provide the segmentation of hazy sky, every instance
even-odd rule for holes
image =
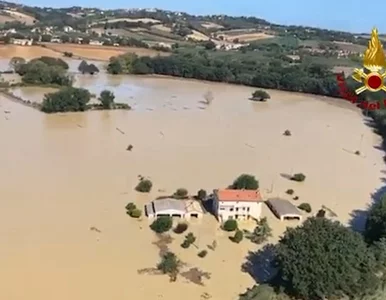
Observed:
[[[94,7],[103,8],[156,8],[188,12],[192,14],[216,14],[239,15],[254,16],[262,18],[275,23],[290,25],[306,25],[320,27],[328,29],[337,29],[354,32],[363,32],[370,33],[373,26],[377,26],[380,32],[386,33],[386,0],[380,0],[365,1],[355,0],[264,0],[161,0],[143,0],[139,1],[125,0],[106,1],[98,0],[68,0],[64,1],[36,0],[22,0],[16,2],[28,5],[35,6],[65,7],[74,6]],[[373,5],[366,7],[366,3]]]

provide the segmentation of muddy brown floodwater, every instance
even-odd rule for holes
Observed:
[[[316,99],[309,95],[270,91],[271,100],[266,103],[254,103],[247,100],[253,89],[245,87],[161,78],[141,77],[109,77],[103,74],[96,78],[86,77],[78,78],[77,85],[90,88],[95,92],[105,88],[113,89],[118,99],[133,105],[134,111],[111,111],[46,115],[0,97],[0,235],[3,239],[0,248],[0,299],[14,300],[149,299],[177,299],[198,300],[205,292],[217,300],[233,300],[253,283],[252,277],[241,272],[241,265],[248,251],[258,248],[247,241],[237,244],[231,243],[211,216],[191,224],[191,230],[196,233],[198,248],[181,249],[182,237],[171,234],[174,240],[168,245],[188,266],[210,274],[210,279],[203,278],[203,286],[194,284],[182,277],[170,284],[167,276],[138,274],[138,270],[155,266],[159,260],[159,249],[156,245],[157,238],[148,228],[148,220],[133,220],[125,214],[125,205],[132,200],[140,206],[160,195],[171,193],[182,186],[194,193],[201,188],[209,190],[227,186],[241,173],[256,174],[264,197],[279,196],[286,197],[285,191],[292,187],[301,202],[309,202],[315,211],[324,205],[332,209],[343,223],[347,223],[353,209],[365,209],[371,193],[381,185],[381,172],[384,168],[381,151],[373,148],[381,142],[364,123],[362,115],[348,103]],[[150,177],[154,184],[153,191],[147,195],[140,195],[133,190],[139,175]],[[267,210],[263,210],[275,232],[274,241],[283,231],[287,223],[281,223]],[[279,174],[301,172],[308,176],[304,183],[292,183]],[[218,247],[202,259],[197,256],[198,251],[206,248],[215,239]],[[200,103],[209,89],[215,98],[210,106]],[[292,137],[282,136],[286,128],[292,131]],[[22,96],[40,98],[29,91]],[[129,143],[134,146],[132,151],[125,151]],[[349,152],[361,150],[361,157]]]

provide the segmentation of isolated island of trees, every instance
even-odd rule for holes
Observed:
[[[130,106],[124,103],[115,103],[115,96],[112,91],[105,90],[101,92],[97,103],[90,103],[92,96],[88,90],[81,88],[76,88],[72,86],[73,82],[73,78],[67,72],[69,66],[63,59],[43,56],[29,61],[19,57],[15,57],[11,59],[9,65],[15,72],[21,76],[22,80],[22,85],[34,85],[55,87],[60,89],[59,91],[46,94],[40,107],[42,111],[47,113],[84,111],[89,110],[130,109]],[[82,61],[77,69],[83,73],[94,74],[100,71],[94,64],[89,64],[85,61]]]

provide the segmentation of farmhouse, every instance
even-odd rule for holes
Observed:
[[[222,189],[214,190],[214,194],[210,197],[213,202],[213,211],[217,218],[221,221],[225,221],[229,219],[247,220],[251,218],[259,220],[261,215],[262,203],[263,203],[261,195],[259,190],[242,190]]]
[[[12,44],[26,46],[31,46],[33,41],[31,38],[31,40],[27,39],[18,39],[12,38],[10,41]]]
[[[199,202],[192,200],[178,200],[170,198],[155,200],[145,206],[145,214],[150,218],[162,216],[168,216],[189,219],[193,217],[198,218],[202,218],[203,214],[203,211]]]
[[[267,203],[268,206],[277,217],[282,221],[286,219],[298,219],[300,222],[302,219],[302,215],[298,209],[292,203],[284,199],[274,198],[268,200]]]

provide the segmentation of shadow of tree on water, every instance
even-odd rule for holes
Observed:
[[[241,268],[242,271],[247,273],[258,283],[266,283],[271,281],[275,276],[277,272],[273,265],[274,256],[275,252],[275,245],[271,244],[267,244],[261,249],[255,252],[250,251],[246,258],[246,262],[244,262]]]

